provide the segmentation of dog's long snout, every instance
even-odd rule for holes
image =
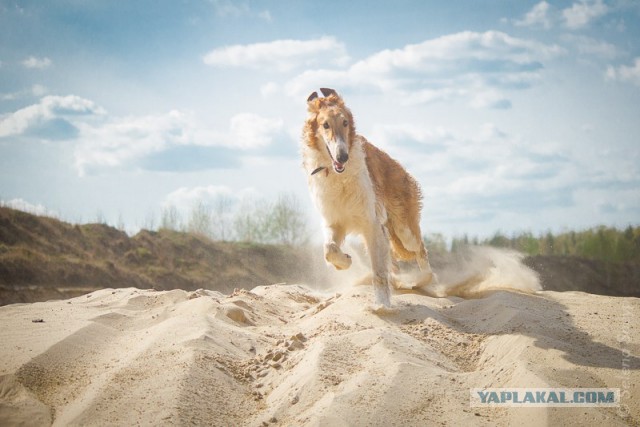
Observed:
[[[336,160],[341,163],[343,164],[347,162],[349,157],[348,153],[346,150],[340,149],[338,152],[337,158]]]

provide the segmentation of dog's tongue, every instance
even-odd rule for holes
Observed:
[[[333,162],[335,170],[341,172],[344,170],[344,165],[341,163],[334,160]]]

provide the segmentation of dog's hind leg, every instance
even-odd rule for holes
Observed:
[[[416,235],[410,228],[405,225],[396,228],[396,234],[402,245],[405,250],[417,254],[420,252],[422,245],[422,241],[419,235],[420,234]]]
[[[438,284],[438,277],[433,271],[430,265],[428,257],[428,252],[422,243],[420,252],[416,253],[416,258],[420,271],[419,277],[416,282],[416,287],[424,287],[430,284]]]
[[[433,272],[429,262],[428,252],[419,234],[415,229],[419,230],[419,227],[415,227],[412,231],[409,227],[405,227],[401,227],[397,234],[405,249],[410,252],[414,253],[420,272],[419,276],[414,286],[419,287],[425,286],[433,282],[437,284],[437,277]]]
[[[334,225],[330,226],[327,226],[325,230],[325,235],[324,254],[326,262],[333,265],[338,270],[348,269],[351,265],[352,261],[351,256],[342,252],[340,248],[345,238],[345,233],[344,228],[338,225]]]

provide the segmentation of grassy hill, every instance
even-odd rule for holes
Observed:
[[[150,231],[144,230],[132,237],[112,227],[102,224],[73,225],[48,217],[41,217],[6,208],[0,208],[0,305],[16,302],[29,302],[57,298],[67,298],[105,287],[134,287],[161,290],[177,288],[192,290],[202,288],[230,292],[239,287],[249,288],[281,282],[291,283],[305,279],[305,267],[311,263],[309,251],[301,251],[285,246],[214,242],[204,237],[170,230]]]
[[[168,230],[152,231],[144,230],[132,237],[112,227],[102,224],[76,225],[7,208],[0,208],[0,305],[19,302],[31,302],[73,297],[102,288],[134,287],[161,290],[174,289],[195,290],[201,288],[229,293],[235,288],[251,289],[256,286],[278,283],[302,283],[320,286],[329,282],[329,269],[322,267],[321,250],[281,245],[264,245],[233,242],[217,242],[192,234]],[[631,262],[613,262],[570,256],[535,255],[525,259],[525,263],[538,272],[545,289],[562,291],[575,290],[606,295],[640,297],[640,264]],[[455,262],[455,254],[433,252],[431,257],[434,268]]]

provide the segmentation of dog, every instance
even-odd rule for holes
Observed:
[[[321,88],[322,98],[315,91],[307,98],[308,116],[304,125],[302,150],[303,166],[307,173],[310,191],[316,206],[323,218],[324,244],[324,256],[327,263],[339,270],[349,269],[352,262],[351,256],[340,249],[347,234],[361,235],[364,239],[367,250],[370,257],[376,308],[390,308],[390,286],[403,287],[397,278],[398,262],[416,260],[421,272],[418,282],[408,287],[423,287],[437,280],[431,268],[419,225],[422,205],[422,194],[418,183],[397,161],[356,133],[355,124],[352,113],[334,89]]]

